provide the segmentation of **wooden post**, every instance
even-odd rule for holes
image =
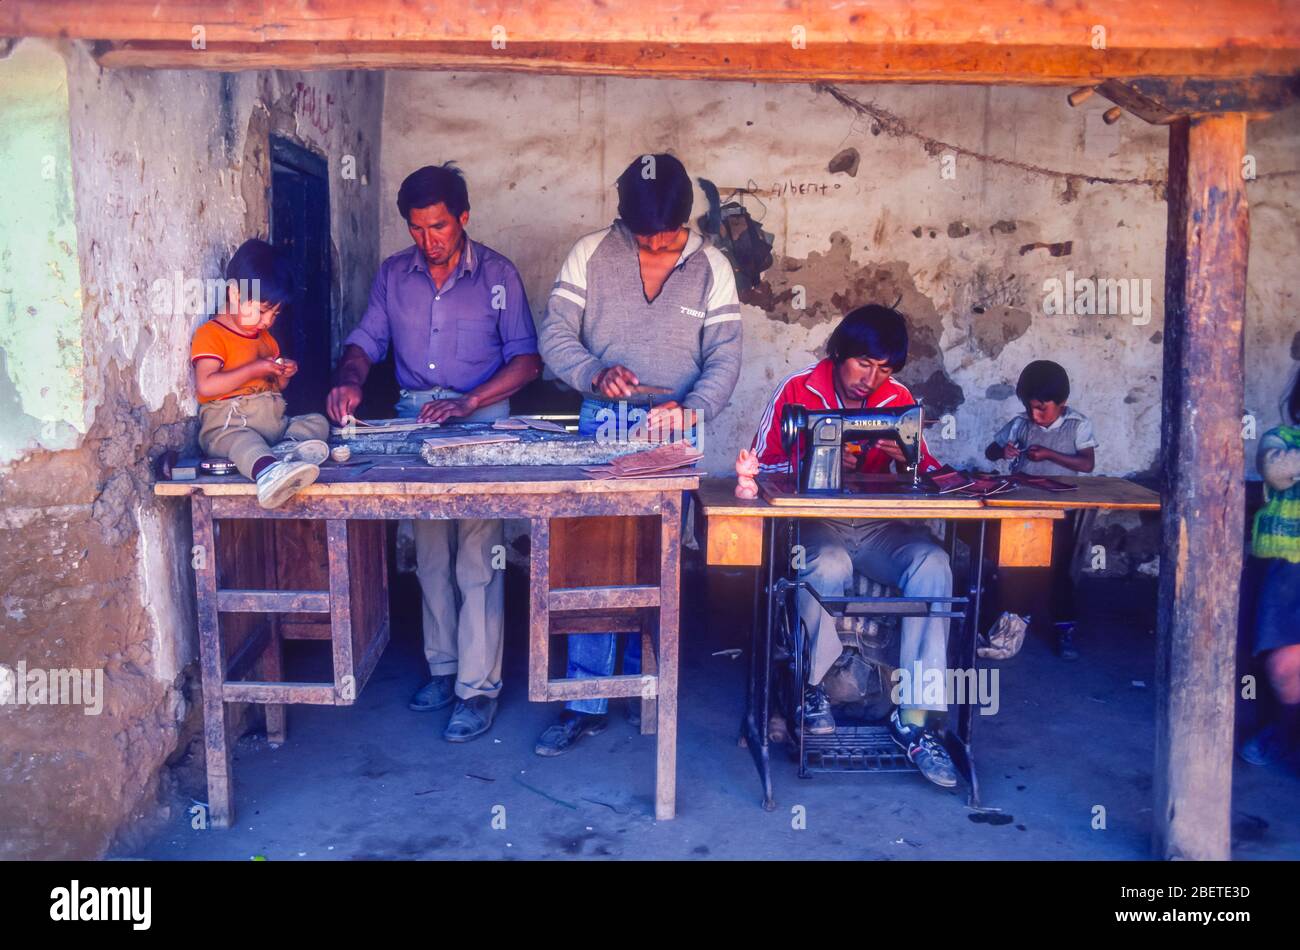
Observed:
[[[1248,242],[1248,212],[1241,164],[1245,148],[1246,115],[1232,114],[1177,119],[1170,125],[1162,421],[1163,495],[1157,662],[1156,750],[1154,776],[1154,851],[1159,858],[1219,860],[1230,858],[1230,814],[1235,675],[1234,669],[1244,515],[1243,338]]]

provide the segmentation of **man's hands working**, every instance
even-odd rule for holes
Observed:
[[[343,425],[345,417],[353,415],[363,399],[362,387],[371,367],[371,362],[362,349],[354,344],[346,347],[338,369],[336,385],[329,392],[326,403],[327,414],[337,425]]]
[[[417,418],[420,423],[435,423],[470,415],[479,407],[478,398],[472,395],[467,395],[458,399],[442,399],[432,400],[421,407]]]
[[[632,395],[634,386],[639,385],[639,379],[632,371],[620,364],[600,370],[593,381],[592,387],[594,391],[608,399],[621,399]]]

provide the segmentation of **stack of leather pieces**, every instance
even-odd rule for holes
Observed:
[[[953,492],[969,497],[983,498],[1007,492],[1021,486],[1055,492],[1066,492],[1076,490],[1077,486],[1044,476],[1036,476],[1017,473],[1006,476],[978,472],[971,474],[946,466],[926,475],[927,479],[943,494]]]
[[[977,474],[972,478],[970,483],[958,490],[960,494],[979,498],[988,497],[1013,490],[1016,486],[1016,482],[1009,477],[993,476],[988,476]]]
[[[583,471],[593,479],[633,479],[678,477],[696,473],[695,465],[704,454],[685,442],[673,442],[644,451],[622,456],[602,465],[584,467]]]

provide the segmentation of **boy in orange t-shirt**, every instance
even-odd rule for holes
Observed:
[[[328,453],[329,422],[321,413],[286,418],[282,391],[298,368],[294,361],[281,359],[279,346],[269,332],[284,303],[293,295],[287,264],[272,246],[261,240],[248,240],[237,250],[226,269],[227,291],[226,307],[195,331],[190,358],[194,367],[200,419],[199,444],[205,455],[230,458],[240,472],[257,483],[258,502],[265,508],[277,507],[302,488],[314,482]],[[277,460],[269,445],[288,438],[299,443],[283,460]]]

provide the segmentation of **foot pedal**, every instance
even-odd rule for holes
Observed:
[[[879,725],[847,726],[840,725],[832,734],[820,736],[805,735],[803,741],[804,767],[807,771],[828,772],[910,772],[916,769],[894,741],[887,726]]]

